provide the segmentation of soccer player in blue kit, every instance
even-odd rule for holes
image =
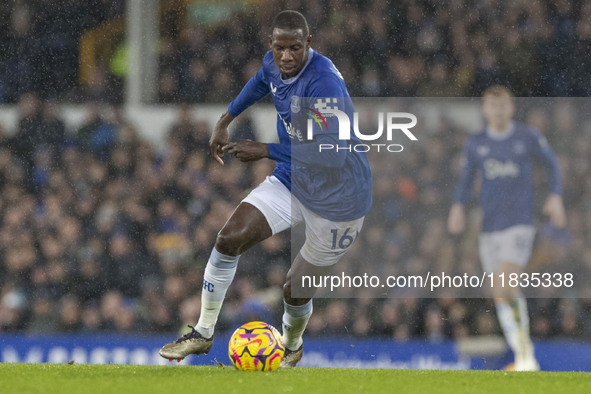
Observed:
[[[293,368],[303,356],[302,336],[312,312],[312,298],[292,298],[292,281],[304,275],[325,275],[343,255],[359,233],[365,216],[371,207],[371,171],[365,154],[343,150],[318,153],[319,144],[343,145],[355,143],[356,136],[349,141],[338,140],[336,119],[327,115],[325,121],[328,126],[324,132],[315,132],[312,140],[304,139],[304,132],[292,123],[292,113],[300,112],[297,101],[312,100],[320,113],[330,102],[347,114],[352,114],[352,107],[343,78],[331,61],[311,48],[311,38],[306,18],[296,11],[282,11],[273,20],[270,42],[271,50],[264,55],[263,65],[256,75],[248,82],[217,123],[210,141],[211,154],[223,166],[222,157],[226,152],[245,162],[268,158],[276,161],[276,169],[241,202],[218,234],[214,248],[204,271],[201,311],[198,323],[191,332],[164,346],[160,351],[161,356],[168,359],[184,359],[187,355],[208,353],[212,347],[214,328],[227,290],[233,279],[240,255],[254,245],[301,222],[305,224],[306,241],[293,262],[284,286],[284,312],[282,320],[282,334],[286,349],[280,368]],[[267,144],[248,140],[229,143],[227,129],[232,120],[250,106],[270,93],[277,111],[277,129],[280,142]]]
[[[460,234],[465,228],[464,206],[469,202],[476,173],[480,172],[482,176],[480,203],[483,213],[482,229],[479,239],[479,253],[483,270],[488,273],[522,273],[530,257],[535,234],[534,219],[534,190],[533,167],[535,161],[541,162],[545,167],[549,181],[549,194],[543,208],[543,213],[549,216],[550,222],[557,227],[565,227],[566,217],[561,195],[562,191],[561,176],[554,153],[544,137],[536,130],[512,120],[515,111],[513,94],[505,87],[496,85],[488,88],[483,95],[482,111],[487,123],[487,128],[466,140],[463,157],[464,161],[448,220],[448,230],[453,234]],[[518,288],[501,288],[497,286],[492,291],[500,324],[506,339],[515,356],[514,369],[521,371],[539,370],[529,332],[529,320],[526,300]]]

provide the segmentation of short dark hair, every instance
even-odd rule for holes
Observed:
[[[290,30],[296,30],[301,29],[303,33],[305,38],[309,36],[309,29],[308,24],[304,15],[299,12],[291,10],[286,10],[278,13],[275,17],[273,21],[272,27],[273,31],[276,28]]]

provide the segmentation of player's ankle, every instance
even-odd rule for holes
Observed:
[[[214,332],[214,327],[204,327],[198,324],[195,326],[195,330],[204,338],[210,338],[213,336]]]
[[[302,336],[296,339],[286,339],[284,336],[284,340],[285,346],[286,348],[292,351],[296,351],[302,346],[303,342]]]

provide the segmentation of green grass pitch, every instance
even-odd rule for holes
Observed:
[[[240,372],[230,367],[98,365],[42,364],[0,364],[0,393],[123,393],[127,394],[142,393],[274,393],[442,393],[591,393],[591,374],[578,372],[515,372],[493,371],[442,371],[420,370],[352,369],[329,369],[299,368],[268,373]]]

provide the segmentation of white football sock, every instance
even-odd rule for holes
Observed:
[[[283,341],[286,347],[294,351],[298,349],[303,344],[302,335],[313,312],[313,304],[311,299],[308,303],[298,306],[289,305],[284,300],[284,312],[282,320]]]
[[[195,328],[203,337],[209,338],[213,335],[215,326],[222,306],[225,295],[233,279],[235,274],[239,256],[232,256],[221,254],[214,248],[205,269],[203,283],[203,287],[201,297],[201,311],[198,323]]]
[[[500,302],[495,300],[495,302],[498,318],[506,340],[509,346],[517,356],[517,352],[519,344],[519,327],[514,311],[509,302],[504,301]]]
[[[527,310],[527,303],[525,298],[521,297],[511,299],[507,302],[495,302],[498,318],[508,344],[513,351],[517,361],[527,357],[533,356],[533,348],[529,334],[529,318]]]
[[[527,303],[526,299],[522,297],[515,298],[517,304],[517,308],[519,317],[519,330],[521,345],[521,356],[526,359],[534,356],[533,345],[530,336],[529,317],[527,307]]]

